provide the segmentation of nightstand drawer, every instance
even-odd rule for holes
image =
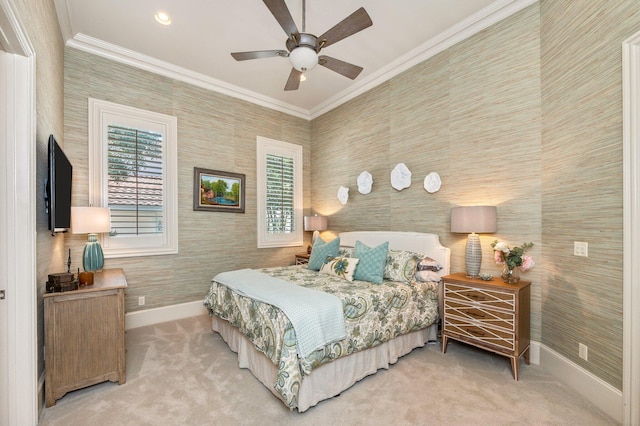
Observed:
[[[445,303],[445,315],[452,321],[459,321],[473,324],[478,323],[493,327],[497,327],[511,332],[515,332],[515,313],[498,310],[486,309],[482,309],[464,304],[459,303],[455,300],[451,300],[447,299]]]
[[[511,351],[515,349],[514,333],[498,329],[477,326],[462,322],[458,324],[458,322],[454,320],[446,324],[446,332],[453,334],[453,338],[460,338],[470,343],[474,340],[485,345],[491,345]]]
[[[515,294],[511,292],[506,292],[498,290],[478,288],[471,287],[455,284],[445,282],[444,290],[446,299],[458,301],[459,303],[471,305],[481,305],[482,309],[491,308],[512,311],[515,307]]]

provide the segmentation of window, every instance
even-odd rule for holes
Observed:
[[[89,98],[89,153],[90,163],[89,169],[90,189],[89,198],[91,204],[110,207],[112,232],[104,235],[102,243],[105,257],[120,257],[178,253],[177,218],[177,119],[174,117]]]
[[[258,219],[258,248],[293,246],[302,246],[303,199],[302,194],[302,146],[261,137],[257,137],[257,143]]]

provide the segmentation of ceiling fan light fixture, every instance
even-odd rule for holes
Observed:
[[[318,56],[315,50],[311,48],[305,46],[301,46],[294,49],[290,52],[289,58],[292,65],[295,69],[301,72],[305,72],[310,70],[314,68],[318,63]]]
[[[300,75],[300,82],[302,82],[306,81],[306,68]]]

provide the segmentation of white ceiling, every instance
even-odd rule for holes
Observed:
[[[360,7],[364,7],[373,21],[372,26],[322,50],[323,54],[363,67],[364,71],[353,81],[319,65],[311,71],[298,90],[285,92],[283,88],[291,70],[289,59],[280,57],[237,62],[231,57],[230,52],[285,49],[286,34],[261,0],[54,0],[64,39],[68,45],[227,94],[307,119],[314,118],[461,40],[535,2],[528,0],[306,0],[306,32],[320,35]],[[285,0],[298,27],[302,31],[302,0]],[[173,22],[170,26],[160,25],[153,17],[160,10],[169,14]]]

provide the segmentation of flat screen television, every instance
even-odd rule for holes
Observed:
[[[67,232],[71,225],[71,203],[72,181],[72,165],[58,144],[53,135],[50,135],[48,142],[48,174],[46,186],[45,206],[48,213],[49,230],[53,233],[62,232]]]

